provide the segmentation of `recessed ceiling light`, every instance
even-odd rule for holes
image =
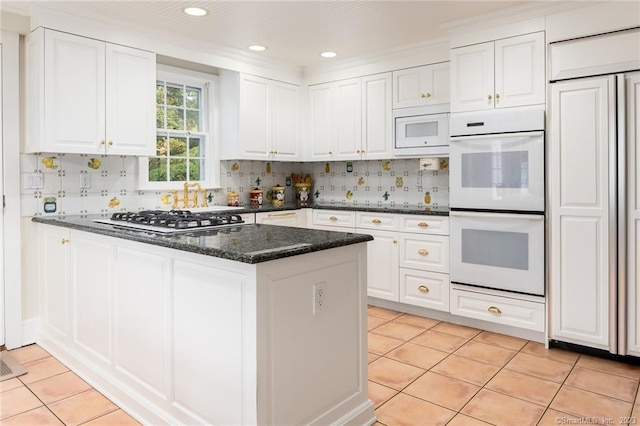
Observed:
[[[260,45],[251,45],[247,48],[253,51],[264,51],[268,48],[266,46]]]
[[[320,57],[321,56],[325,58],[333,58],[337,56],[337,53],[332,51],[328,51],[320,53]]]
[[[184,13],[185,13],[192,16],[205,16],[208,12],[204,9],[197,7],[187,7],[183,9]]]

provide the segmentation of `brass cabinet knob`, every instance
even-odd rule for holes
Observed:
[[[492,306],[488,308],[488,312],[492,314],[499,315],[503,312],[497,307],[493,306]]]
[[[336,221],[339,219],[337,218],[338,217],[333,216],[329,217],[329,220],[332,221]]]
[[[273,154],[276,155],[279,153],[277,151],[273,151]]]
[[[333,152],[331,151],[328,152],[329,155],[333,155]]]
[[[69,243],[69,240],[64,238],[61,240],[61,244],[64,244],[62,245]]]
[[[418,249],[418,254],[422,256],[426,256],[430,254],[429,253],[428,250],[424,249],[420,249],[419,251]]]
[[[108,145],[111,146],[113,145],[113,141],[111,140],[109,140]]]
[[[428,223],[424,222],[419,222],[417,226],[422,227],[427,227],[429,226]]]
[[[426,286],[422,285],[418,287],[418,290],[423,293],[427,293],[429,292],[429,288]]]
[[[375,224],[379,224],[383,222],[379,219],[372,219],[371,222]]]
[[[500,97],[499,93],[496,93],[495,95],[495,99],[498,100],[500,99]]]
[[[391,243],[396,244],[399,242],[397,240],[392,240],[394,241]]]
[[[104,146],[106,143],[106,141],[105,140],[101,140],[100,142],[101,143],[99,144]]]
[[[489,94],[487,97],[487,98],[489,101],[492,100],[492,95]]]

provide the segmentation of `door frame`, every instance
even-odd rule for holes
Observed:
[[[2,249],[0,249],[3,264],[1,268],[2,276],[0,301],[4,308],[4,315],[0,320],[2,341],[9,350],[23,345],[22,305],[21,258],[20,175],[20,108],[19,47],[20,39],[18,34],[0,30],[1,60],[0,98],[2,105],[0,109],[1,117],[0,126],[2,135],[0,139],[2,168],[1,186],[6,202],[2,216]]]

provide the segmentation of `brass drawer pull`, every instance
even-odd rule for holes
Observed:
[[[333,216],[332,216],[328,218],[330,221],[337,221],[338,219],[337,217]]]
[[[424,222],[419,222],[417,226],[422,227],[427,227],[429,226],[428,223]]]
[[[371,222],[375,224],[380,224],[383,222],[379,219],[372,219]]]
[[[64,238],[61,240],[61,244],[64,244],[62,245],[69,243],[69,240]]]
[[[293,216],[297,214],[294,212],[289,212],[287,213],[271,214],[268,214],[268,217],[280,217]]]
[[[488,312],[492,313],[493,314],[498,315],[502,314],[502,312],[498,307],[492,306],[488,308]]]
[[[429,253],[428,250],[424,249],[420,249],[419,251],[418,249],[418,254],[422,256],[426,256],[430,254]]]
[[[427,293],[429,292],[429,288],[426,286],[422,285],[418,287],[418,290],[423,293]]]

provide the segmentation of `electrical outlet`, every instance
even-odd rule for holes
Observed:
[[[324,310],[325,306],[325,290],[323,284],[314,284],[313,287],[313,315],[320,313]]]
[[[39,173],[30,173],[32,174],[27,174],[24,179],[25,189],[29,190],[36,189],[42,189],[43,187],[43,178],[44,180],[43,174]]]
[[[422,158],[418,161],[420,161],[420,169],[421,171],[434,170],[439,170],[439,158]]]

